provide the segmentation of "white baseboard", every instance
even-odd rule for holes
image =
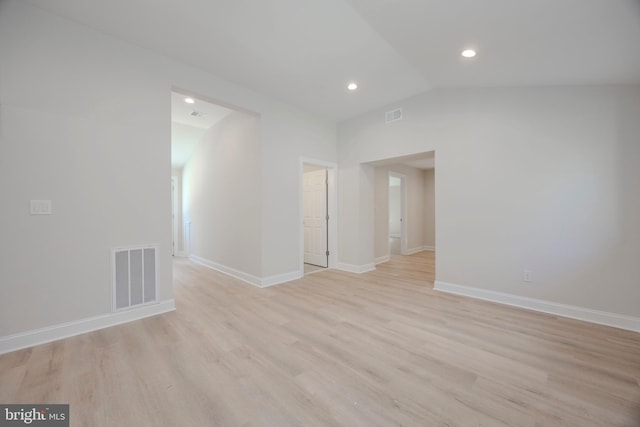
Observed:
[[[430,251],[434,252],[436,247],[432,246],[422,246],[420,247],[413,248],[411,249],[407,249],[404,254],[405,255],[410,255],[418,253],[424,251]]]
[[[189,258],[193,261],[207,267],[255,286],[261,288],[272,286],[294,280],[303,277],[303,272],[298,270],[290,272],[263,278],[258,277],[235,269],[195,255],[191,255]]]
[[[302,278],[304,276],[304,272],[299,271],[294,271],[277,275],[267,277],[261,279],[261,287],[263,288],[276,285],[295,280]]]
[[[375,259],[375,265],[376,265],[387,262],[390,260],[390,255],[384,255],[386,256],[379,257]]]
[[[376,270],[374,263],[365,264],[360,266],[346,263],[338,263],[337,269],[340,270],[352,273],[360,274]]]
[[[230,267],[228,267],[210,260],[192,254],[189,258],[193,261],[202,265],[210,268],[245,282],[258,287],[261,287],[261,280],[259,277],[246,273],[240,271]]]
[[[176,257],[181,257],[185,258],[188,257],[187,253],[184,251],[178,251],[173,255]]]
[[[636,332],[640,332],[640,318],[623,315],[563,304],[504,293],[439,281],[435,281],[434,285],[434,289],[440,291],[503,304],[551,314],[619,328]]]
[[[423,247],[417,247],[415,248],[408,249],[402,254],[405,255],[411,255],[416,253],[421,252],[424,250]]]
[[[11,335],[0,338],[0,354],[6,353],[86,333],[160,314],[175,310],[175,301],[171,299],[129,310],[121,311],[65,323]]]
[[[423,246],[421,247],[414,248],[406,250],[404,254],[405,255],[410,255],[424,251],[430,251],[435,252],[435,247],[433,246]],[[390,260],[390,255],[387,255],[376,258],[375,259],[375,265],[387,262]]]

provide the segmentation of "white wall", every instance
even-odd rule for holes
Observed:
[[[257,116],[241,112],[232,112],[206,131],[197,147],[183,169],[183,188],[184,218],[191,223],[191,237],[190,254],[229,268],[257,277],[261,276],[261,177],[260,120]]]
[[[434,249],[436,240],[435,231],[435,169],[429,169],[424,171],[424,246],[430,249]]]
[[[0,336],[110,313],[110,250],[113,246],[152,243],[160,247],[159,298],[172,299],[170,188],[170,90],[175,87],[256,112],[261,116],[261,202],[257,205],[262,221],[260,269],[262,276],[299,270],[299,156],[304,156],[336,162],[335,124],[190,67],[15,0],[0,2],[0,177],[5,184],[2,205],[0,268]],[[29,199],[52,198],[54,216],[32,218],[28,213]]]
[[[567,87],[436,90],[342,123],[338,130],[338,158],[346,173],[341,173],[340,198],[350,204],[350,212],[362,212],[374,187],[358,176],[371,168],[360,163],[434,150],[438,161],[435,185],[437,259],[436,278],[441,281],[632,316],[640,316],[640,287],[636,285],[640,276],[640,192],[636,190],[640,177],[640,86],[604,86],[600,87]],[[373,221],[365,215],[345,214],[341,205],[341,262],[357,264],[371,262]],[[404,120],[384,125],[384,110],[402,106]],[[528,285],[522,282],[523,269],[533,270],[534,282]]]
[[[158,295],[161,300],[172,299],[171,270],[169,111],[167,81],[156,74],[148,53],[102,36],[25,5],[9,1],[0,5],[0,92],[1,108],[0,179],[4,184],[0,233],[3,242],[0,254],[0,336],[89,317],[110,312],[110,249],[122,245],[155,244],[159,247]],[[29,216],[29,199],[52,199],[53,216]]]
[[[374,255],[376,260],[383,258],[389,255],[389,236],[391,225],[390,199],[390,192],[388,170],[383,167],[375,167],[374,198]]]
[[[313,118],[298,111],[282,108],[271,108],[261,111],[262,127],[262,231],[262,275],[264,278],[300,271],[301,241],[300,212],[302,179],[300,173],[300,158],[303,157],[331,163],[337,163],[336,142],[336,123]]]
[[[339,166],[338,181],[338,244],[339,268],[357,272],[366,271],[375,267],[375,257],[374,240],[375,232],[373,223],[375,218],[375,199],[373,190],[375,181],[375,169],[372,165],[346,164],[340,162]]]
[[[186,256],[184,241],[184,223],[182,205],[182,176],[183,172],[182,168],[172,168],[171,176],[175,184],[174,195],[175,201],[174,199],[175,230],[174,243],[175,247],[174,252],[176,256]]]
[[[387,236],[400,237],[401,235],[402,211],[402,185],[391,186],[387,182],[388,206],[388,222],[387,220],[388,228]],[[377,193],[376,195],[376,203],[378,200]]]

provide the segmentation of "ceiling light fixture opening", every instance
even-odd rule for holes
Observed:
[[[472,58],[476,56],[476,51],[471,49],[467,49],[463,51],[462,50],[461,54],[463,57],[468,58]]]
[[[191,104],[195,103],[195,100],[194,99],[190,97],[186,97],[184,100],[186,103]]]
[[[347,88],[349,91],[353,91],[357,89],[358,87],[357,83],[354,82],[350,82],[347,86]]]

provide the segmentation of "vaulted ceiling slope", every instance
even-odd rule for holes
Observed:
[[[317,114],[339,121],[433,88],[447,87],[634,83],[640,83],[640,0],[268,0],[27,0],[36,6],[149,49]],[[478,55],[472,60],[464,60],[459,54],[466,47],[476,48]],[[351,80],[358,81],[359,90],[347,92],[346,85]]]

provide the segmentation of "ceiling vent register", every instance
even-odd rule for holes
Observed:
[[[389,111],[388,110],[385,114],[385,123],[389,123],[397,121],[402,120],[403,114],[402,110],[403,109],[400,108]]]

